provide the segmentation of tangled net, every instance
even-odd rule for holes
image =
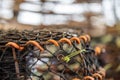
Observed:
[[[21,31],[11,30],[7,32],[1,30],[0,33],[0,79],[3,80],[103,80],[105,76],[105,72],[104,69],[102,69],[98,63],[96,56],[97,55],[101,52],[99,46],[94,49],[90,47],[90,40],[91,40],[90,36],[86,34],[78,36],[71,33],[60,32],[42,31]]]

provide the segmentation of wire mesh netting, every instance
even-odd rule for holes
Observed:
[[[105,72],[103,68],[101,68],[97,60],[96,55],[100,54],[100,48],[98,47],[97,46],[94,50],[90,45],[90,40],[91,40],[90,36],[86,34],[76,35],[71,33],[65,32],[42,31],[23,31],[11,30],[6,32],[1,30],[0,33],[0,79],[3,80],[103,80],[105,76]]]

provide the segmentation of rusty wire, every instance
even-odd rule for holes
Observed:
[[[97,61],[97,60],[96,56],[100,54],[100,48],[95,48],[95,51],[90,45],[90,41],[91,39],[89,35],[81,35],[76,37],[70,33],[57,32],[43,31],[24,31],[20,32],[15,30],[12,30],[7,32],[1,31],[0,32],[0,79],[5,80],[103,80],[105,76],[105,72],[100,66]]]

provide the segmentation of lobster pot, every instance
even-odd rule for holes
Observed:
[[[4,31],[0,31],[1,35],[0,40],[0,79],[5,80],[77,80],[82,80],[80,79],[86,80],[95,79],[99,80],[103,80],[105,76],[105,72],[101,67],[98,62],[96,57],[101,51],[99,47],[94,48],[96,49],[91,48],[90,44],[90,40],[91,40],[90,36],[86,34],[83,35],[83,34],[74,36],[74,34],[66,32],[62,32],[44,31],[23,31],[21,32],[14,30],[6,32]]]

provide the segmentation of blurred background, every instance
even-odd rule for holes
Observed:
[[[11,29],[16,29],[21,30],[28,29],[26,30],[41,29],[51,30],[62,31],[67,31],[80,34],[82,32],[90,34],[92,36],[92,40],[91,45],[94,46],[100,46],[102,49],[102,54],[98,56],[100,63],[107,71],[107,73],[106,80],[119,80],[120,78],[120,30],[120,0],[0,0],[0,29],[8,30]]]

